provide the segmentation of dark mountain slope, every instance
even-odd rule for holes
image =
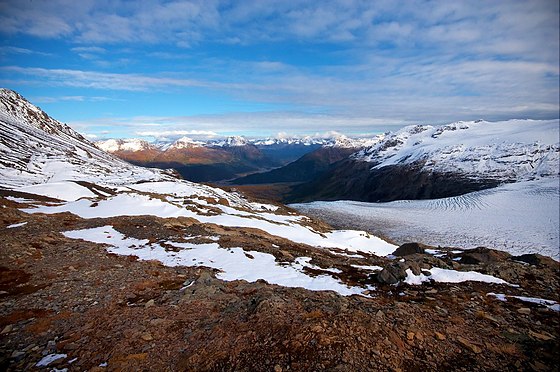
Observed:
[[[272,170],[268,172],[254,174],[234,180],[230,183],[241,185],[246,184],[279,183],[284,182],[303,182],[310,181],[318,177],[330,167],[334,163],[346,158],[357,150],[350,148],[326,147],[322,147],[283,167]]]
[[[399,200],[429,199],[460,195],[470,192],[497,186],[501,182],[491,179],[471,179],[452,173],[423,172],[421,164],[399,165],[389,166],[379,169],[371,169],[371,163],[346,159],[336,164],[321,176],[309,182],[295,186],[285,198],[284,202],[305,202],[317,200],[354,200],[368,202],[383,202]]]

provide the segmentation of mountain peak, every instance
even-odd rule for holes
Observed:
[[[214,143],[213,144],[214,146],[225,147],[231,147],[246,146],[250,144],[250,143],[245,137],[241,136],[230,136],[225,139]]]
[[[185,136],[180,138],[167,147],[166,150],[171,149],[182,149],[187,148],[200,147],[204,145],[204,142],[193,140],[192,138],[188,137]]]
[[[95,142],[96,146],[104,151],[111,153],[122,151],[134,152],[146,150],[155,149],[155,147],[148,142],[141,139],[133,138],[131,139],[111,139],[103,141],[99,141]]]

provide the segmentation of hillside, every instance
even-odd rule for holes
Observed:
[[[319,176],[325,171],[334,163],[346,158],[356,151],[356,148],[343,148],[331,146],[332,147],[322,147],[314,151],[303,156],[297,160],[285,166],[266,172],[253,174],[240,178],[231,181],[232,184],[240,185],[247,184],[259,184],[289,182],[305,182],[313,180]]]

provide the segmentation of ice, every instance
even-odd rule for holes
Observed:
[[[338,223],[358,229],[366,229],[376,235],[386,236],[400,244],[412,241],[418,241],[435,246],[455,246],[465,248],[481,246],[507,251],[512,254],[539,253],[560,260],[559,245],[560,198],[558,178],[552,178],[508,184],[492,189],[470,193],[461,196],[430,200],[400,201],[384,203],[369,203],[349,201],[319,202],[290,205],[301,212],[313,214],[323,218],[335,225]]]

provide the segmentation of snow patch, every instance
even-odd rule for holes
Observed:
[[[21,227],[27,224],[29,222],[23,222],[19,223],[13,224],[7,226],[6,228],[16,228]]]
[[[38,367],[48,366],[51,363],[57,360],[62,359],[67,357],[67,354],[49,354],[42,358],[36,365]]]
[[[472,271],[458,271],[433,267],[427,271],[432,275],[427,276],[423,274],[418,275],[414,275],[411,269],[406,269],[407,276],[404,282],[410,285],[419,285],[427,281],[431,281],[447,283],[458,283],[468,281],[474,281],[499,284],[510,284],[505,281],[496,277]]]
[[[246,251],[241,248],[221,248],[217,243],[203,244],[182,243],[169,241],[164,243],[174,246],[179,251],[168,251],[159,244],[148,244],[149,240],[142,240],[126,237],[111,226],[104,226],[96,228],[63,232],[66,237],[74,239],[81,239],[95,243],[110,245],[107,252],[123,255],[133,255],[142,260],[157,260],[168,266],[205,266],[221,270],[216,276],[225,281],[242,280],[253,282],[262,279],[269,283],[290,287],[299,287],[315,291],[332,290],[342,295],[360,294],[366,289],[358,287],[351,287],[346,285],[329,275],[310,276],[304,273],[304,267],[318,268],[308,262],[312,259],[308,257],[298,257],[293,264],[279,264],[273,255],[256,251]],[[336,272],[340,270],[332,269],[321,270]]]

